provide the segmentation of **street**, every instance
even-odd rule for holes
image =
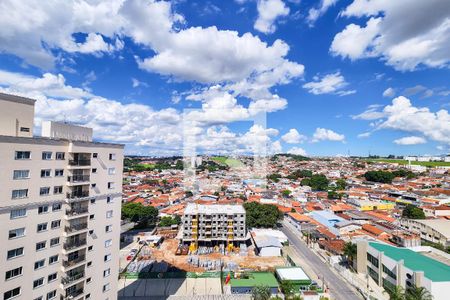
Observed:
[[[363,298],[356,292],[342,279],[337,276],[330,268],[327,264],[326,264],[310,249],[307,246],[297,235],[301,233],[294,233],[291,228],[292,225],[288,224],[285,220],[283,224],[282,230],[288,238],[291,246],[295,249],[297,253],[304,262],[319,275],[321,279],[324,279],[326,285],[329,287],[331,296],[335,299],[340,300],[359,300]]]

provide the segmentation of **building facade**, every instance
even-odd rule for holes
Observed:
[[[123,157],[123,145],[92,142],[92,130],[83,127],[51,122],[42,125],[43,137],[33,137],[34,100],[0,93],[0,155],[1,159],[0,178],[0,263],[3,274],[0,280],[0,295],[5,299],[41,300],[60,299],[117,299],[117,293]]]
[[[364,240],[357,241],[357,272],[366,274],[380,286],[387,290],[391,289],[396,286],[400,286],[406,289],[413,286],[424,287],[432,294],[434,300],[443,300],[447,299],[450,292],[450,266],[431,258],[406,248],[400,248],[377,242],[371,242]]]
[[[406,229],[418,234],[422,240],[443,245],[445,247],[450,247],[450,220],[444,219],[427,219],[423,220],[411,219],[401,219],[400,222],[401,226]]]
[[[190,203],[186,207],[182,220],[182,228],[183,230],[182,241],[186,243],[190,243],[210,245],[215,245],[228,243],[237,244],[241,242],[245,242],[247,238],[246,223],[245,224],[246,214],[245,209],[240,205],[203,205]]]

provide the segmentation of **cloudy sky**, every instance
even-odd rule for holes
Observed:
[[[287,152],[312,155],[423,154],[443,154],[450,150],[450,0],[419,1],[415,0],[323,0],[319,1],[293,0],[177,1],[130,0],[24,1],[4,0],[0,3],[0,91],[37,99],[35,124],[38,131],[42,120],[60,120],[93,127],[96,140],[126,143],[126,153],[158,155],[181,154],[187,137],[192,137],[199,152],[224,153],[231,150],[246,154],[263,144],[272,152]]]

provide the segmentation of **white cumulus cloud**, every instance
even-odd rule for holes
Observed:
[[[394,143],[400,145],[413,145],[422,144],[426,143],[426,139],[422,138],[424,137],[412,136],[407,136],[409,137],[405,137],[394,140]]]
[[[285,142],[289,144],[297,144],[302,142],[306,140],[307,139],[306,136],[300,134],[296,129],[292,128],[285,134],[280,138]]]
[[[307,89],[309,92],[315,95],[326,94],[337,94],[342,96],[353,94],[357,91],[354,90],[345,90],[343,89],[349,85],[345,80],[344,76],[338,71],[334,73],[328,74],[320,78],[318,75],[314,76],[313,81],[304,84],[303,88]]]
[[[307,156],[307,152],[302,148],[298,147],[293,147],[287,151],[289,152],[287,153],[297,155]]]
[[[388,88],[384,91],[382,95],[384,96],[382,97],[390,97],[388,98],[394,97],[396,93],[394,89],[391,87]]]
[[[339,141],[343,142],[345,140],[345,136],[343,134],[339,134],[333,131],[333,130],[322,128],[316,128],[316,131],[314,132],[312,142],[327,141]]]
[[[254,25],[255,29],[266,34],[275,32],[276,28],[275,22],[279,17],[283,17],[288,15],[290,10],[284,3],[282,0],[258,0],[257,5],[258,17]]]

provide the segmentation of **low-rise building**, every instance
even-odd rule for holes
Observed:
[[[380,286],[388,290],[398,286],[405,288],[416,286],[426,288],[432,295],[434,300],[443,300],[447,299],[450,292],[450,266],[431,258],[409,249],[396,247],[376,242],[371,242],[364,240],[357,241],[357,272],[366,274]]]
[[[296,293],[302,290],[309,290],[311,283],[312,285],[312,280],[308,276],[301,267],[280,267],[276,269],[275,275],[280,282],[287,281],[291,283]]]
[[[420,235],[421,239],[429,242],[436,243],[440,244],[446,247],[450,247],[450,220],[444,219],[427,219],[423,220],[411,219],[401,219],[400,222],[401,226],[407,229]]]

